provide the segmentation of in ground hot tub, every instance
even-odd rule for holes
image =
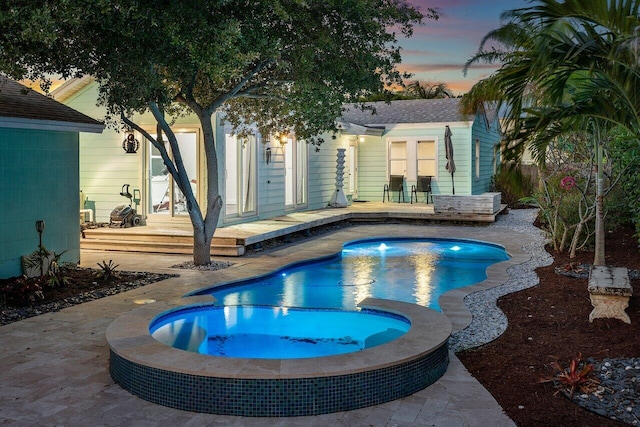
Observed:
[[[182,410],[229,415],[271,417],[315,415],[332,412],[351,410],[395,400],[412,394],[432,384],[445,373],[448,363],[448,339],[452,328],[449,320],[440,312],[413,304],[381,299],[368,298],[358,305],[363,309],[407,319],[411,326],[407,332],[394,340],[359,351],[329,356],[281,359],[212,356],[179,349],[162,343],[151,336],[149,329],[151,322],[169,310],[181,309],[185,301],[161,302],[147,305],[120,316],[107,329],[107,340],[111,350],[110,371],[113,379],[121,386],[135,395],[152,402]],[[203,331],[193,330],[196,336],[204,336]]]
[[[258,359],[291,359],[327,356],[355,352],[380,345],[404,335],[411,325],[405,317],[384,311],[368,309],[357,311],[350,311],[331,309],[309,309],[262,306],[221,306],[206,305],[173,310],[162,314],[151,323],[150,330],[153,337],[164,344],[180,349],[213,356]]]

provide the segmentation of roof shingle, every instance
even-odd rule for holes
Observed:
[[[375,115],[369,110],[362,110],[357,108],[352,104],[348,105],[341,118],[345,122],[366,126],[383,125],[407,123],[444,123],[466,121],[472,120],[472,116],[463,115],[460,110],[460,98],[449,98],[445,99],[424,99],[391,101],[391,103],[381,102],[375,102],[365,103],[366,106],[372,106],[375,110]]]
[[[0,117],[50,121],[63,122],[96,126],[103,126],[100,122],[50,98],[24,86],[19,83],[4,76],[0,76]]]

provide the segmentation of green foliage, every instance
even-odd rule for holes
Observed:
[[[55,256],[55,252],[48,251],[44,245],[40,245],[35,251],[28,255],[23,257],[23,262],[24,268],[29,269],[36,269],[40,272],[40,276],[43,276],[49,272],[50,264],[53,260]]]
[[[520,167],[509,168],[504,166],[497,174],[493,176],[493,191],[501,192],[503,202],[510,207],[516,207],[523,204],[522,200],[525,200],[533,194],[535,187],[534,182],[530,175],[524,174]]]
[[[119,265],[114,263],[110,259],[108,263],[103,260],[102,264],[97,262],[97,265],[101,268],[95,274],[96,278],[106,281],[113,277],[120,277],[116,270]]]
[[[635,227],[639,244],[640,241],[640,140],[634,137],[627,132],[619,132],[611,142],[609,151],[613,159],[614,169],[621,173],[620,185],[620,189],[614,196],[610,198],[612,206],[618,214],[618,218],[630,218]]]
[[[597,168],[594,137],[586,132],[575,132],[558,138],[547,149],[545,167],[540,168],[541,188],[521,201],[540,207],[543,222],[546,226],[555,250],[562,252],[568,249],[570,257],[574,257],[578,249],[594,246],[597,194],[597,185],[596,172]],[[609,229],[615,229],[621,220],[619,198],[609,196],[618,186],[622,170],[614,168],[615,158],[610,153],[602,161],[604,179],[602,184],[603,195],[607,195],[603,208]],[[600,135],[600,144],[608,144],[615,134]]]
[[[433,83],[428,81],[424,82],[417,80],[406,85],[402,85],[403,89],[395,90],[390,90],[386,89],[378,91],[359,97],[358,102],[381,102],[379,101],[389,102],[393,100],[428,99],[454,98],[453,92],[446,83],[442,82]]]
[[[48,278],[48,286],[51,287],[61,286],[65,286],[69,284],[69,278],[66,274],[67,269],[71,267],[65,263],[60,263],[60,258],[63,253],[59,254],[55,254],[54,258],[51,262],[49,267]]]
[[[439,82],[433,83],[428,81],[424,82],[417,80],[407,85],[404,92],[408,96],[415,99],[432,99],[453,98],[454,96],[453,92],[445,82]]]
[[[35,269],[40,272],[40,276],[48,279],[51,286],[63,285],[67,283],[67,279],[63,276],[64,270],[60,264],[60,260],[63,254],[67,252],[66,250],[60,253],[47,250],[44,245],[40,245],[35,251],[23,258],[23,264],[26,269]]]
[[[487,34],[475,56],[467,63],[466,68],[478,62],[500,63],[498,71],[474,87],[464,101],[465,109],[472,112],[485,100],[498,100],[507,107],[506,125],[508,148],[504,157],[517,162],[526,148],[530,149],[539,163],[545,162],[547,146],[559,137],[578,130],[586,129],[594,137],[597,147],[594,151],[599,182],[608,179],[602,163],[605,146],[599,135],[617,127],[626,129],[636,140],[640,135],[640,70],[637,65],[640,57],[640,47],[637,31],[640,26],[640,2],[636,0],[609,1],[605,0],[576,1],[538,0],[527,7],[505,12],[502,17],[505,23],[502,27]],[[595,238],[594,265],[603,265],[605,261],[604,246],[604,195],[599,184],[595,201]],[[583,218],[591,216],[591,212],[581,211],[581,224],[586,224]]]

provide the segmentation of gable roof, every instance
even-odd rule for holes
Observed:
[[[387,103],[382,101],[365,103],[364,106],[375,108],[375,114],[370,110],[361,110],[354,104],[347,105],[340,120],[345,122],[363,126],[374,126],[411,123],[447,123],[469,121],[473,120],[473,116],[462,114],[460,110],[460,98],[447,98],[445,99],[432,99],[398,100]]]
[[[26,87],[17,82],[6,77],[0,75],[0,127],[71,131],[101,133],[105,126],[100,122],[33,90]]]

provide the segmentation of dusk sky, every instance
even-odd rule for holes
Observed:
[[[490,31],[500,27],[500,16],[503,11],[531,6],[526,0],[407,0],[412,4],[422,9],[429,7],[438,9],[441,15],[439,21],[425,20],[425,25],[416,28],[411,39],[401,41],[403,61],[399,68],[414,74],[413,80],[436,82],[445,82],[456,95],[465,93],[477,81],[491,74],[497,67],[482,64],[471,69],[465,78],[462,71],[465,62],[475,54],[483,37]]]

